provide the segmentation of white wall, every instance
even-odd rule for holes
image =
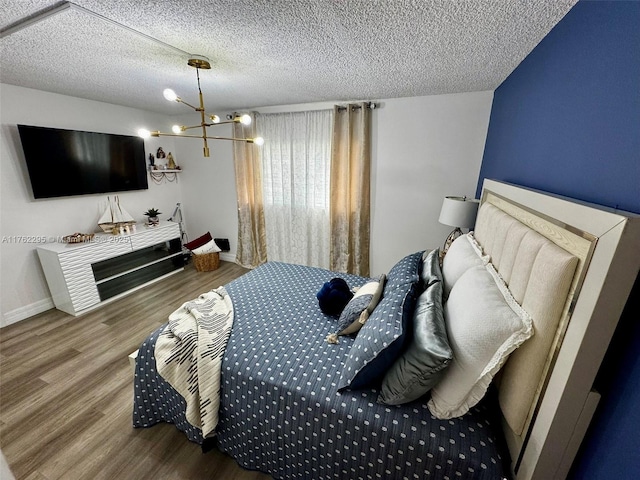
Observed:
[[[381,100],[382,108],[373,112],[373,170],[371,244],[371,276],[387,272],[403,256],[421,250],[440,247],[453,228],[437,223],[443,199],[447,194],[474,197],[483,154],[494,92],[476,92],[470,93]]]
[[[0,83],[0,188],[0,234],[3,240],[0,246],[1,326],[6,325],[53,307],[49,291],[36,254],[37,242],[13,241],[13,237],[32,236],[59,237],[76,232],[92,232],[100,230],[97,224],[106,194],[34,200],[16,125],[25,124],[90,131],[134,135],[141,126],[166,130],[171,125],[166,117],[144,111],[7,85]],[[149,190],[119,193],[120,202],[137,221],[144,222],[144,211],[151,207],[159,208],[168,217],[180,198],[180,184],[172,183],[156,185],[149,179]],[[151,139],[145,146],[154,153],[159,143],[166,152],[173,149],[173,139]]]

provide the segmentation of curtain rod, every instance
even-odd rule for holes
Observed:
[[[316,111],[332,111],[334,108],[322,108],[324,109],[306,110],[282,111],[283,112],[278,111],[270,113],[265,113],[251,109],[250,110],[254,111],[256,114],[267,115],[290,114],[293,113],[300,113]],[[364,102],[367,108],[372,110],[376,109],[381,108],[380,103],[370,102]],[[337,105],[338,110],[343,111],[349,107],[345,105]],[[238,114],[236,111],[234,114],[227,114],[226,116],[227,120],[231,120],[234,116]],[[350,106],[354,109],[358,109],[362,108],[361,104],[357,103]]]
[[[372,110],[373,110],[379,107],[379,105],[374,102],[366,102],[366,107]],[[360,109],[362,105],[356,104],[358,105],[352,105],[351,108],[354,109]],[[345,106],[338,106],[338,110],[345,110],[349,107]]]

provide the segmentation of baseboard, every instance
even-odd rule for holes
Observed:
[[[4,480],[15,480],[15,478],[9,467],[5,457],[1,450],[0,451],[0,477]]]
[[[56,307],[51,297],[46,299],[40,300],[29,305],[24,306],[3,314],[0,320],[0,328],[5,327],[23,320],[35,315],[46,311]]]
[[[230,262],[235,263],[236,259],[236,255],[235,253],[227,252],[220,252],[220,258],[221,260]]]

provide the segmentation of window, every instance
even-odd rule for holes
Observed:
[[[329,268],[330,229],[329,198],[331,147],[333,110],[272,114],[256,114],[256,125],[262,137],[270,139],[262,148],[262,172],[264,213],[266,233],[267,257],[273,261],[280,261]]]

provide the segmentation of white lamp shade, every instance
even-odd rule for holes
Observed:
[[[479,201],[474,199],[469,199],[465,197],[447,196],[444,200],[439,219],[439,223],[455,227],[464,228],[470,228],[474,225],[479,205]]]

